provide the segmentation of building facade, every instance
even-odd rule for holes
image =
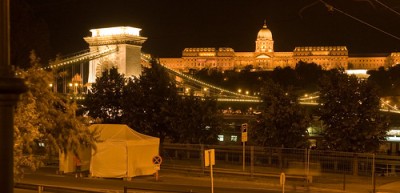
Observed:
[[[140,36],[141,29],[139,28],[124,26],[119,27],[101,28],[95,29],[91,29],[92,36],[86,37],[83,39],[89,44],[90,54],[97,54],[102,57],[96,57],[89,61],[89,69],[88,82],[93,84],[96,80],[96,77],[100,77],[103,70],[116,66],[119,73],[123,74],[128,77],[133,76],[139,77],[142,71],[141,49],[143,44],[147,38]]]
[[[361,69],[365,70],[376,69],[380,67],[389,67],[400,63],[400,52],[388,53],[389,54],[350,55],[346,46],[317,46],[295,47],[292,52],[274,52],[274,42],[271,31],[267,27],[265,21],[263,26],[258,33],[255,43],[255,50],[252,52],[235,52],[233,48],[226,47],[218,48],[184,48],[181,58],[160,58],[160,62],[170,68],[181,71],[186,72],[192,69],[199,70],[205,68],[214,68],[222,71],[227,70],[238,70],[249,67],[255,70],[272,70],[277,67],[284,67],[288,66],[294,68],[297,63],[301,61],[309,63],[316,63],[326,70],[334,68],[343,68],[347,70],[354,69]]]

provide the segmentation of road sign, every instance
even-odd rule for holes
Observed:
[[[152,160],[153,164],[160,165],[162,163],[162,159],[161,156],[157,155],[155,156],[154,156]]]
[[[215,165],[215,149],[208,149],[210,150],[205,150],[204,154],[205,160],[204,158],[205,164],[205,166],[210,166],[210,164],[211,162],[211,165]]]
[[[247,123],[243,123],[241,126],[241,132],[243,133],[247,133],[248,125]]]
[[[247,142],[248,137],[247,132],[242,132],[241,137],[242,142]]]
[[[210,150],[205,150],[204,153],[205,166],[210,166],[210,170],[211,184],[211,193],[214,193],[214,189],[213,176],[213,165],[215,165],[215,149],[208,149]]]
[[[162,162],[162,160],[161,156],[157,155],[153,157],[152,160],[153,163],[156,171],[155,176],[157,182],[159,180],[159,176],[158,171],[160,170],[160,166]]]
[[[247,132],[248,128],[248,124],[247,123],[243,123],[241,126],[241,141],[243,142],[247,142],[248,138]]]

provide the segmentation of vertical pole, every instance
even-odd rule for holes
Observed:
[[[214,193],[214,189],[213,178],[213,169],[212,158],[211,151],[208,151],[209,155],[210,170],[211,184],[211,193]]]
[[[12,193],[14,192],[13,157],[14,137],[13,139],[14,129],[14,108],[19,98],[19,94],[25,92],[26,88],[22,80],[14,77],[10,65],[10,17],[9,12],[10,4],[10,0],[2,0],[0,3],[0,134],[0,166],[1,170],[0,175],[0,190],[3,192]]]
[[[251,177],[253,177],[254,171],[254,158],[255,160],[254,155],[254,146],[251,146],[251,159],[250,157],[251,165]]]
[[[345,191],[346,187],[345,188],[346,180],[346,175],[344,170],[343,172],[343,191]]]
[[[308,148],[305,148],[304,151],[304,173],[307,174],[307,167],[308,153]]]
[[[376,182],[375,167],[375,153],[371,156],[373,156],[372,161],[372,182],[373,188],[372,193],[375,193],[376,191],[376,186],[375,188]]]
[[[307,185],[310,181],[310,175],[309,177],[310,173],[309,175],[310,169],[310,153],[311,149],[308,149],[307,154]]]
[[[245,171],[245,142],[243,142],[243,148],[242,152],[243,152],[242,158],[242,162],[243,166],[242,167],[242,171]]]
[[[282,187],[282,193],[286,192],[285,191],[285,184],[286,178],[285,173],[282,172],[280,175],[280,184]]]
[[[204,149],[204,144],[201,144],[201,148],[200,152],[201,162],[202,172],[204,176],[205,170],[205,164],[204,155],[203,155],[205,150]]]

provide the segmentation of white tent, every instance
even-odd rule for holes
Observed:
[[[83,171],[89,170],[91,176],[96,177],[119,178],[128,178],[143,175],[150,175],[156,173],[155,165],[151,162],[154,156],[158,155],[159,147],[159,138],[153,137],[139,133],[130,128],[126,125],[116,124],[95,124],[88,127],[92,131],[97,130],[99,134],[100,142],[96,143],[97,150],[85,149],[78,151],[78,154],[82,164],[81,169]],[[76,165],[73,159],[74,154],[70,152],[66,154],[60,152],[59,159],[59,171],[62,173],[76,172]]]
[[[90,172],[91,176],[96,177],[123,178],[128,178],[143,175],[150,175],[156,172],[155,166],[152,162],[152,158],[158,154],[159,148],[159,138],[146,135],[139,133],[130,128],[126,125],[116,124],[94,124],[89,127],[90,130],[99,130],[100,142],[97,143],[97,151],[92,150],[92,154],[90,164]]]

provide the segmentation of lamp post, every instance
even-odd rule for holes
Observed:
[[[10,0],[2,0],[0,3],[0,134],[0,166],[1,170],[0,175],[0,190],[3,192],[12,193],[14,189],[13,160],[13,149],[14,143],[13,139],[14,129],[13,127],[14,123],[14,108],[19,98],[20,94],[26,91],[26,87],[22,79],[16,78],[11,69],[10,64],[10,16],[9,12],[10,4]]]

